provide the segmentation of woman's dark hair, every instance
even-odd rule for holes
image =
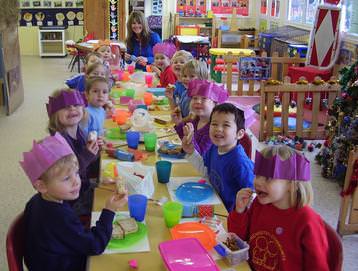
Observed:
[[[137,11],[132,11],[132,12],[129,17],[127,23],[127,36],[126,41],[127,49],[129,49],[129,51],[132,51],[134,46],[133,44],[134,42],[135,37],[136,39],[134,32],[133,34],[132,25],[135,21],[136,22],[142,25],[142,30],[140,38],[140,43],[144,45],[148,44],[150,37],[151,31],[149,27],[146,19],[143,13],[144,12],[139,11],[135,10]]]
[[[237,131],[242,130],[240,129],[245,129],[245,121],[244,112],[238,108],[234,105],[230,103],[223,103],[215,106],[212,111],[210,117],[210,122],[211,124],[213,114],[217,112],[218,113],[233,114],[235,119],[235,122],[237,127]]]

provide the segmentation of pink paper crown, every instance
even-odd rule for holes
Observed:
[[[41,143],[36,143],[34,140],[32,149],[28,152],[23,152],[23,161],[19,162],[21,166],[29,178],[32,183],[33,183],[49,168],[57,161],[62,158],[70,154],[74,154],[71,148],[63,137],[59,133],[55,133],[55,135],[46,137]]]
[[[189,97],[198,96],[206,97],[218,103],[222,103],[226,101],[228,97],[228,93],[224,87],[207,80],[196,79],[189,81],[188,88],[188,95]]]
[[[61,92],[59,96],[55,97],[49,97],[49,101],[46,105],[48,114],[48,116],[50,116],[59,110],[71,105],[81,105],[85,106],[85,103],[82,95],[79,91],[75,90],[71,91],[65,90],[61,90]]]
[[[257,175],[262,176],[273,179],[282,179],[296,181],[310,181],[310,163],[303,155],[296,153],[292,155],[289,159],[285,160],[280,159],[279,155],[275,155],[270,158],[265,158],[260,152],[256,151],[254,172],[256,176]]]
[[[158,43],[154,45],[153,50],[153,55],[157,54],[158,53],[166,55],[169,59],[171,59],[173,55],[174,55],[176,51],[176,46],[172,43],[168,42],[164,42],[162,43]]]

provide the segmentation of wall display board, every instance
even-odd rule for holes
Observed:
[[[206,9],[206,0],[178,0],[177,3],[177,13],[181,16],[201,16],[206,15],[207,10]]]
[[[263,57],[241,57],[239,62],[238,64],[238,68],[240,72],[239,77],[242,80],[266,80],[271,77],[270,76],[271,58]]]
[[[233,7],[237,9],[237,15],[246,16],[250,15],[249,14],[249,0],[212,0],[211,3],[211,9],[214,14],[232,14]]]
[[[162,15],[162,0],[152,0],[152,15]]]

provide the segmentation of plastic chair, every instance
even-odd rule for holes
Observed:
[[[338,234],[330,225],[325,222],[324,221],[328,244],[329,248],[328,255],[328,261],[330,271],[340,271],[342,270],[343,258],[343,250],[341,238]]]
[[[25,238],[24,223],[24,213],[22,212],[16,217],[10,226],[7,233],[6,242],[6,248],[7,256],[9,271],[23,271],[23,263]]]

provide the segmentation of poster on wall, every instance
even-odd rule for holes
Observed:
[[[177,13],[181,16],[196,16],[200,17],[206,15],[206,4],[207,0],[178,0],[177,3]]]
[[[239,75],[240,80],[266,80],[271,77],[270,76],[271,58],[263,57],[241,57],[239,62],[238,64],[238,68],[240,72]]]
[[[246,16],[250,15],[249,14],[249,0],[212,0],[211,3],[211,10],[212,10],[214,14],[232,14],[233,8],[236,8],[237,11],[237,15]]]

